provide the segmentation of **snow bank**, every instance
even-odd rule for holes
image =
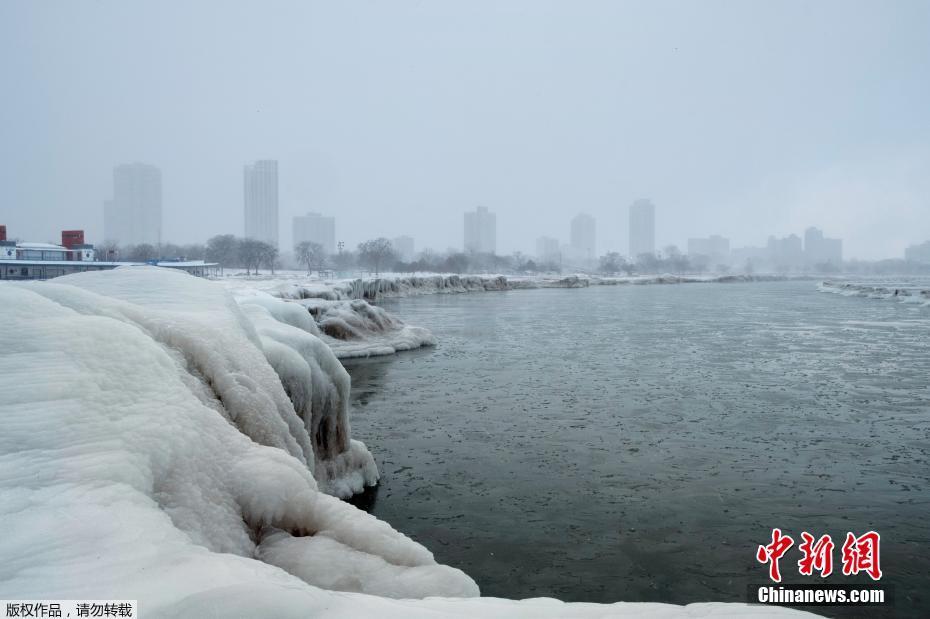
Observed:
[[[302,423],[289,423],[298,418],[279,380],[259,348],[265,324],[257,332],[220,287],[184,274],[152,269],[81,274],[47,283],[2,284],[0,294],[7,316],[0,326],[5,353],[0,360],[0,387],[3,393],[0,440],[0,520],[6,534],[0,544],[0,595],[7,597],[142,599],[147,611],[217,586],[258,582],[293,588],[303,582],[362,592],[393,577],[405,581],[404,596],[478,595],[474,582],[458,570],[437,565],[429,551],[362,511],[320,491],[311,470],[313,452]],[[268,555],[279,568],[253,560]],[[312,540],[313,553],[296,554]],[[328,564],[325,576],[313,567]]]
[[[332,354],[326,355],[310,324],[296,312],[260,302],[238,306],[220,286],[178,272],[140,268],[74,275],[50,282],[0,283],[0,303],[6,309],[0,332],[5,352],[0,358],[0,523],[0,597],[7,599],[138,599],[145,617],[340,617],[515,616],[536,617],[651,616],[658,617],[788,615],[771,609],[716,604],[681,607],[652,604],[569,605],[551,600],[442,599],[394,600],[358,592],[405,598],[477,596],[478,586],[458,569],[437,565],[429,551],[370,515],[323,492],[311,471],[348,443],[338,457],[356,457],[347,429],[334,431],[346,414],[343,377]],[[328,422],[324,440],[310,440]]]
[[[428,329],[408,325],[382,308],[374,306],[363,300],[330,300],[314,297],[293,301],[276,297],[262,290],[242,288],[232,290],[242,307],[261,306],[277,321],[307,332],[323,341],[337,358],[365,357],[379,355],[389,355],[401,351],[436,345],[436,339]]]
[[[375,462],[362,443],[350,440],[348,420],[349,377],[331,351],[319,338],[315,323],[305,310],[272,298],[250,297],[246,313],[221,287],[205,280],[163,270],[139,268],[118,269],[111,274],[81,273],[32,286],[35,292],[84,314],[102,314],[137,326],[183,359],[190,378],[201,398],[257,443],[283,449],[310,467],[325,491],[344,498],[378,482]]]
[[[918,304],[924,306],[930,306],[930,287],[916,283],[906,282],[874,282],[870,283],[852,282],[842,282],[822,281],[817,288],[822,292],[875,299],[892,300],[908,303]]]

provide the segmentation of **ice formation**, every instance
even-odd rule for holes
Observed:
[[[407,325],[380,307],[374,306],[363,300],[339,301],[332,301],[320,299],[304,299],[298,302],[308,313],[314,317],[328,344],[338,358],[361,357],[390,354],[400,351],[435,345],[436,341],[431,332],[424,328]]]
[[[889,281],[875,282],[846,282],[822,281],[817,288],[822,292],[838,294],[845,296],[855,296],[875,299],[894,300],[902,302],[930,306],[930,286],[909,282],[893,282]]]
[[[311,280],[303,273],[271,278],[256,278],[252,279],[230,278],[225,284],[238,294],[260,291],[273,296],[293,300],[314,299],[331,300],[361,299],[371,301],[385,298],[417,296],[427,294],[453,294],[457,293],[547,288],[582,288],[599,285],[713,283],[726,283],[786,280],[785,276],[773,275],[681,276],[672,274],[622,277],[603,277],[572,275],[561,277],[539,276],[469,275],[392,275],[376,278],[337,280],[333,281]]]
[[[221,286],[177,272],[145,267],[75,275],[48,282],[0,283],[1,322],[0,407],[0,599],[138,599],[145,617],[365,617],[473,616],[600,617],[787,616],[791,611],[742,605],[566,604],[553,600],[514,601],[480,598],[474,581],[457,569],[437,564],[429,551],[370,515],[321,491],[319,468],[344,455],[346,462],[333,466],[365,476],[370,461],[353,448],[346,419],[345,374],[315,335],[316,326],[299,305],[266,300],[238,305]]]

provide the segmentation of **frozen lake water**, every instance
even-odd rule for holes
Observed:
[[[436,348],[346,363],[353,378],[353,435],[367,442],[384,475],[378,491],[362,500],[373,513],[432,549],[438,561],[462,568],[480,584],[483,594],[516,598],[550,596],[573,601],[745,601],[747,583],[766,583],[768,571],[754,560],[756,545],[768,543],[774,526],[800,540],[801,531],[834,537],[836,573],[845,532],[879,531],[884,582],[894,584],[898,616],[927,614],[930,577],[930,309],[893,302],[817,293],[815,281],[771,283],[625,286],[428,296],[387,301],[383,305],[409,323],[430,328],[440,341]],[[796,545],[781,562],[785,582],[814,583],[819,578],[798,576]],[[838,574],[827,579],[838,584],[868,581]],[[818,611],[847,616],[833,608]]]

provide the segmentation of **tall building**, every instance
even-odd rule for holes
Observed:
[[[655,208],[649,199],[641,199],[634,202],[629,208],[629,253],[631,258],[635,259],[642,254],[655,254]]]
[[[801,238],[794,234],[779,239],[773,236],[769,237],[767,245],[769,261],[777,270],[784,270],[801,266],[804,261],[804,255]]]
[[[688,256],[693,257],[704,256],[710,261],[711,266],[718,264],[724,263],[729,259],[730,251],[730,242],[727,238],[717,235],[711,235],[710,237],[704,238],[688,238]]]
[[[300,243],[307,241],[319,244],[327,255],[335,254],[335,217],[327,217],[317,213],[308,213],[306,216],[294,216],[292,229],[293,237],[293,245],[295,249]]]
[[[930,263],[930,241],[926,241],[922,243],[909,246],[905,251],[905,260],[912,262]]]
[[[392,245],[400,260],[406,262],[410,262],[413,260],[415,253],[415,245],[414,240],[411,236],[403,235],[397,237],[392,240]]]
[[[113,198],[104,203],[104,239],[125,245],[149,244],[157,247],[162,241],[162,185],[161,172],[156,166],[140,163],[117,165],[113,171]]]
[[[842,262],[842,239],[837,239],[825,238],[821,230],[814,227],[810,227],[805,231],[804,244],[805,263],[809,266],[815,267],[821,265],[830,264],[834,266],[841,266]]]
[[[244,166],[244,197],[245,237],[266,242],[278,248],[278,163],[274,160],[259,160],[253,164]]]
[[[486,207],[480,206],[473,212],[465,212],[464,217],[464,250],[479,253],[496,253],[496,215],[489,212]]]
[[[570,243],[574,257],[581,260],[588,261],[593,261],[596,257],[596,220],[592,216],[582,213],[576,216],[571,220]]]
[[[536,241],[536,257],[539,262],[544,263],[558,263],[560,259],[560,251],[558,239],[550,237],[539,237]]]

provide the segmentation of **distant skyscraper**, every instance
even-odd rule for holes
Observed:
[[[464,251],[473,251],[479,253],[496,253],[496,215],[489,212],[486,207],[480,206],[473,212],[465,212],[464,217]]]
[[[720,263],[724,263],[728,260],[730,253],[730,243],[728,239],[718,235],[713,235],[706,238],[688,238],[688,255],[692,257],[702,256],[708,259],[712,263],[710,267]]]
[[[655,254],[655,206],[647,199],[641,199],[634,202],[629,208],[629,255],[635,259],[641,254]]]
[[[559,240],[551,237],[539,237],[536,241],[536,256],[537,260],[543,263],[558,263],[560,257]]]
[[[162,242],[162,196],[161,173],[157,167],[140,163],[117,165],[113,171],[113,198],[104,203],[104,240],[117,242],[122,245],[136,245],[145,243],[157,246]]]
[[[317,213],[309,213],[304,216],[294,216],[293,221],[293,245],[295,249],[301,243],[306,241],[319,244],[327,255],[332,255],[335,251],[335,222],[334,217],[327,217]]]
[[[403,235],[397,237],[392,240],[392,244],[398,255],[399,259],[405,262],[409,262],[413,260],[415,252],[415,245],[414,240],[411,236]]]
[[[804,261],[804,255],[801,238],[794,234],[779,239],[773,236],[769,237],[767,245],[770,263],[778,270],[784,270],[797,267],[802,265]]]
[[[842,262],[842,239],[837,239],[825,238],[821,230],[814,227],[810,227],[805,231],[804,242],[804,249],[805,261],[808,266],[813,266],[829,264],[836,266],[840,266]]]
[[[253,164],[244,166],[244,195],[245,237],[267,242],[278,248],[278,163],[274,160],[259,160]]]
[[[907,261],[914,262],[930,263],[930,241],[926,241],[922,243],[909,246],[905,251],[905,258]]]
[[[594,260],[597,256],[596,251],[596,220],[587,214],[581,213],[572,219],[571,224],[570,245],[576,258],[588,261]]]

